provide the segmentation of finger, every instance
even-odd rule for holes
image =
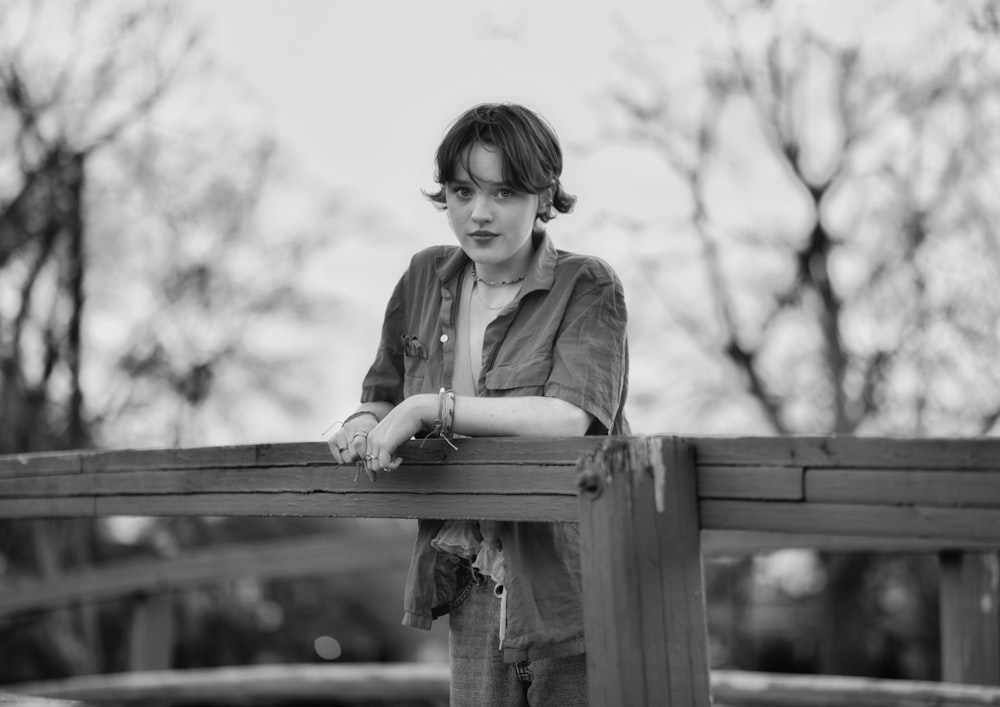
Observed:
[[[349,461],[349,451],[345,444],[345,440],[341,437],[333,436],[327,440],[328,446],[334,459],[338,463],[344,463],[345,461]]]
[[[330,436],[327,441],[328,445],[335,460],[339,463],[343,463],[349,460],[349,451],[346,438],[344,434],[339,431]],[[345,458],[345,451],[347,455]]]
[[[393,459],[386,468],[386,471],[391,471],[395,470],[399,468],[403,461],[403,457],[398,457]]]
[[[374,484],[377,480],[377,471],[376,466],[378,462],[376,456],[372,454],[369,454],[365,456],[364,462],[366,473],[370,481]]]
[[[377,455],[377,461],[381,469],[386,471],[391,470],[392,458],[391,454],[389,451],[382,449]]]
[[[352,458],[363,459],[368,452],[367,441],[367,433],[360,431],[353,435],[348,445]]]

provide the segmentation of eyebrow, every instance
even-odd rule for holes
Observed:
[[[479,186],[484,186],[488,188],[506,188],[514,191],[518,191],[517,187],[505,181],[495,182],[484,180],[478,180],[470,177],[466,179],[454,178],[445,182],[449,185],[468,185],[473,184]]]

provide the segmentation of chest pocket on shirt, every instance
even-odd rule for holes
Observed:
[[[401,338],[403,346],[404,360],[404,389],[403,394],[404,398],[424,391],[424,380],[426,376],[429,359],[428,353],[422,343],[414,336],[403,335]]]
[[[521,396],[542,395],[552,367],[552,361],[551,356],[542,356],[511,364],[499,366],[486,373],[485,378],[485,385],[488,390],[497,392],[504,395],[516,395]]]

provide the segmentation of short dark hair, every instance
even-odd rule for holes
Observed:
[[[540,194],[551,187],[551,204],[538,217],[544,223],[555,217],[557,212],[570,213],[576,201],[576,197],[565,192],[560,182],[563,163],[562,152],[557,135],[549,124],[538,114],[521,105],[506,103],[485,103],[470,108],[452,123],[437,150],[435,180],[441,186],[434,192],[424,192],[425,196],[439,208],[444,209],[446,203],[444,185],[454,180],[457,167],[462,166],[471,175],[468,164],[470,148],[478,144],[494,149],[501,155],[504,180],[513,188],[530,194]]]

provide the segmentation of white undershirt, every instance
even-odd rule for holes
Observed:
[[[486,329],[491,322],[506,308],[506,304],[495,309],[486,306],[476,291],[476,287],[489,287],[477,283],[472,276],[471,267],[467,267],[462,275],[460,289],[459,308],[456,326],[456,336],[455,359],[452,386],[457,395],[478,395],[478,381],[483,367],[483,348]],[[511,302],[516,296],[517,290],[512,290]]]

